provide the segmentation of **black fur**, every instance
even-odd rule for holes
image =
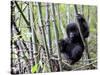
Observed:
[[[61,53],[65,55],[66,60],[69,60],[71,65],[78,61],[79,61],[82,56],[84,50],[84,46],[82,40],[80,36],[79,30],[76,23],[71,23],[67,25],[66,32],[68,37],[65,39],[60,40],[59,44]],[[78,14],[77,17],[80,27],[84,40],[85,39],[89,36],[89,28],[86,21],[82,15]]]

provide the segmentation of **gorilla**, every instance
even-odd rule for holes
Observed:
[[[71,65],[75,64],[78,60],[79,61],[82,56],[84,49],[84,45],[82,41],[82,38],[81,38],[79,30],[76,23],[69,23],[66,28],[66,32],[68,37],[66,39],[62,39],[59,41],[59,45],[61,54],[63,54],[66,59],[67,60],[68,60]],[[84,17],[80,14],[79,14],[76,16],[78,21],[81,32],[83,36],[83,40],[84,39],[88,38],[89,34],[89,28],[87,23]]]

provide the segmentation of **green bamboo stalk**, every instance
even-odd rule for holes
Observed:
[[[58,42],[59,36],[57,27],[55,14],[54,4],[52,2],[51,6],[53,19],[52,17],[53,21],[53,23],[55,36],[56,42],[55,42],[57,46],[58,59],[59,61],[58,60],[60,71],[62,71],[62,61],[60,52]]]
[[[84,5],[81,5],[80,9],[82,9],[80,11],[83,16],[84,16]]]
[[[89,5],[88,7],[88,15],[87,19],[88,21],[88,25],[90,25],[90,9],[89,11],[90,7]]]
[[[17,7],[23,18],[28,26],[29,26],[29,23],[24,14],[17,2],[16,0],[15,3]]]
[[[62,23],[60,11],[59,7],[59,3],[57,6],[57,10],[58,14],[59,25],[63,34],[64,38],[66,37],[66,32],[64,28]]]
[[[19,23],[18,27],[20,27],[21,23],[21,13],[18,18],[19,18]],[[22,2],[21,4],[21,10],[22,8]],[[17,20],[16,19],[16,21],[17,21]]]
[[[46,65],[48,65],[48,69],[50,73],[51,72],[49,59],[50,59],[48,48],[46,38],[44,27],[42,19],[42,12],[41,7],[41,3],[38,3],[38,11],[39,21],[38,19],[39,23],[40,28],[41,26],[43,40],[44,42],[44,46],[47,56],[47,60],[48,64]]]
[[[33,36],[34,38],[33,34],[34,35],[32,27],[34,27],[32,25],[33,23],[32,18],[31,9],[30,2],[28,2],[28,6],[27,10],[28,12],[28,16],[30,27],[29,28],[29,32],[31,36],[29,37],[30,39],[30,43],[29,56],[30,59],[33,59],[33,53],[35,46],[34,48],[34,44],[32,44],[34,40]],[[30,61],[30,66],[32,70],[32,67],[34,62],[34,60],[36,64],[36,59],[35,57],[33,62],[33,60]],[[31,71],[31,73],[32,73],[32,72]]]
[[[66,5],[66,15],[67,21],[66,19],[66,24],[69,24],[70,22],[70,5]]]
[[[87,40],[85,38],[84,42],[85,41],[86,46],[85,50],[83,54],[85,54],[83,56],[84,60],[86,60],[90,59],[90,56],[88,50]],[[82,4],[81,9],[81,13],[84,17],[84,6]],[[83,63],[85,64],[83,65],[91,63],[91,61],[87,61]],[[89,26],[89,20],[87,21],[88,23]],[[89,12],[88,10],[88,14],[89,15]],[[88,16],[88,18],[90,17]]]
[[[11,74],[14,74],[15,73],[13,68],[14,64],[13,53],[14,52],[13,41],[14,32],[13,31],[13,25],[15,18],[15,12],[14,3],[15,2],[11,1]],[[21,67],[21,64],[18,65],[20,66],[19,69],[20,73],[21,72],[21,68],[20,70]],[[18,56],[19,59],[19,52],[17,56]],[[17,61],[20,62],[20,59]]]
[[[84,55],[85,60],[88,59],[90,59],[89,52],[88,51],[88,47],[86,39],[84,39],[81,31],[79,25],[78,21],[76,20],[77,25],[79,30],[82,41],[85,48]],[[84,62],[84,64],[87,64],[91,62],[89,60],[88,62]],[[75,9],[77,9],[77,6],[75,4]],[[78,12],[77,10],[76,14],[76,16]],[[91,64],[90,68],[92,66]],[[76,19],[77,19],[77,18],[76,17]]]
[[[22,10],[22,2],[21,4],[21,8],[20,8],[22,11],[23,13],[25,11],[28,5],[26,5]],[[19,17],[16,19],[16,21],[21,18]],[[20,12],[18,11],[16,14],[18,14]],[[20,15],[21,15],[21,14],[20,13]]]
[[[15,21],[15,10],[14,6],[15,8],[14,3],[15,2],[11,1],[11,41],[15,40],[13,39],[14,35],[15,34],[16,34],[20,33],[18,29],[16,28]],[[21,47],[18,46],[17,41],[18,40],[15,41],[16,43],[13,42],[12,44],[11,42],[11,52],[15,52],[12,50],[15,48],[12,47],[13,43],[14,43],[14,46],[15,44],[18,49]],[[18,62],[19,62],[21,61],[20,56],[21,54],[19,50],[18,51],[18,55],[17,53],[18,58]],[[19,73],[22,73],[22,69],[20,68],[22,68],[22,64],[20,63],[19,64]],[[14,61],[13,63],[12,61],[15,59],[11,59],[11,63],[11,64],[15,65]],[[10,57],[13,58],[13,56]],[[13,31],[13,29],[14,29],[14,30]],[[15,32],[17,33],[14,33]],[[22,49],[20,49],[20,50],[21,50]],[[12,54],[11,53],[11,55],[12,55]],[[11,65],[11,67],[12,67],[12,66]],[[15,73],[16,73],[16,72],[15,71]]]
[[[50,28],[50,15],[49,11],[50,13],[49,8],[49,4],[47,2],[46,7],[46,21],[47,31],[48,35],[47,35],[48,47],[50,51],[49,51],[51,55],[52,53],[52,46],[51,43],[52,45],[51,40],[51,36],[50,31],[51,33]]]
[[[85,54],[87,55],[87,60],[90,59],[91,59],[88,49],[88,44],[87,43],[88,39],[85,40],[86,46]],[[89,27],[90,23],[90,19],[89,21],[90,18],[89,13],[90,15],[89,7],[88,5],[88,21],[87,22]],[[91,61],[88,61],[87,64],[91,63]],[[92,66],[91,64],[90,66]]]
[[[46,27],[47,31],[46,30],[47,34],[47,40],[48,46],[48,50],[51,56],[53,52],[52,51],[52,46],[51,35],[50,31],[51,33],[50,26],[50,17],[49,4],[47,2],[46,7],[46,25],[47,29]],[[51,71],[53,71],[53,65],[51,61],[50,62]]]
[[[20,55],[20,51],[18,51],[18,55],[19,67],[20,73],[22,73],[23,72],[21,63],[19,62],[21,62],[20,59],[21,61],[20,57],[21,53]],[[19,20],[19,25],[18,25],[20,28],[21,20],[21,14]],[[22,2],[21,4],[21,10],[22,8]],[[16,42],[17,42],[17,41],[16,40]]]
[[[31,32],[31,37],[32,43],[36,43],[36,38],[35,34],[34,25],[33,18],[34,16],[32,12],[32,3],[29,3],[29,10],[30,18],[29,16],[30,20],[29,18],[30,22]],[[33,47],[33,51],[31,51],[35,54],[37,54],[38,50],[37,52],[38,49],[36,48],[36,44],[33,44],[32,47]],[[37,59],[36,55],[34,55],[35,63],[36,65],[38,63],[38,59]]]
[[[86,49],[83,53],[83,58],[82,56],[83,64],[84,65],[89,64],[88,61],[83,61],[89,59],[87,58]],[[80,14],[84,15],[84,12],[83,14],[84,10],[83,11],[84,7],[83,5],[81,6],[80,7]],[[84,39],[84,41],[85,41],[85,40]]]

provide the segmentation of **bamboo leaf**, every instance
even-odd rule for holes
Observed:
[[[32,70],[31,68],[32,73],[33,73],[37,72],[39,64],[34,64],[36,65],[32,66]]]

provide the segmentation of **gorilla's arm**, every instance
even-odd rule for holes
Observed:
[[[84,38],[87,38],[89,35],[89,29],[88,24],[85,19],[81,14],[78,14],[77,17],[78,23],[79,21],[80,28],[82,32]]]

